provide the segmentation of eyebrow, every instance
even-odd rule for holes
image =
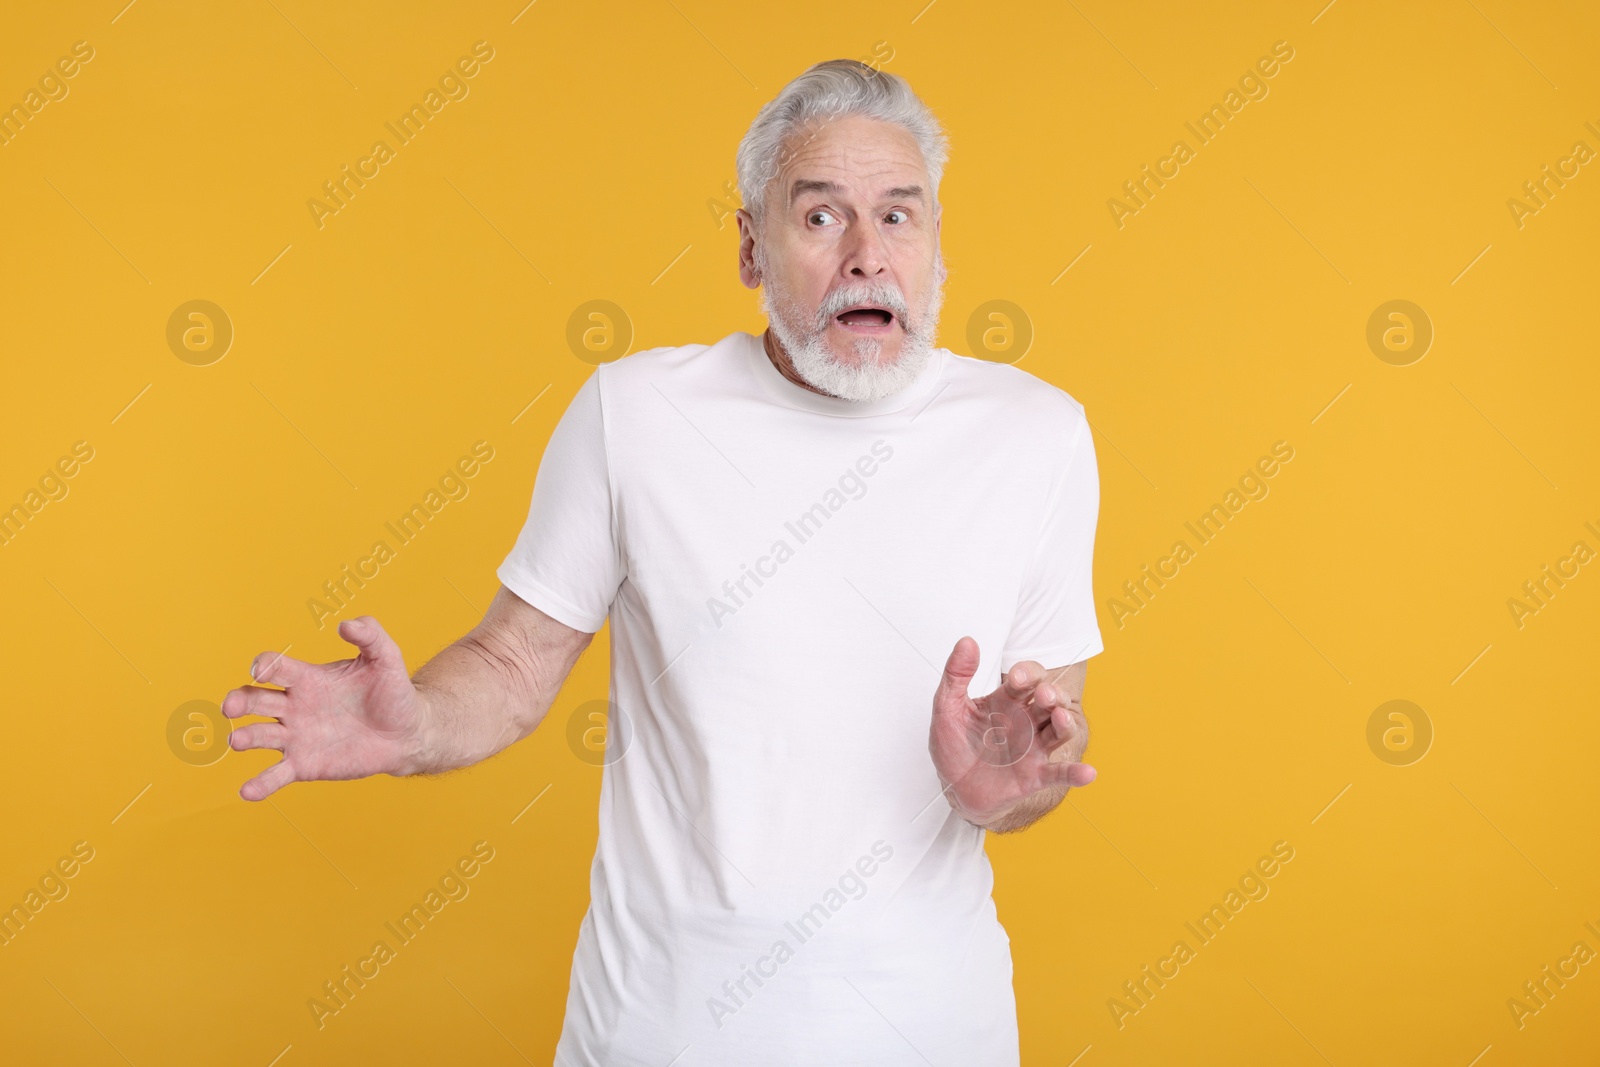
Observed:
[[[804,179],[797,179],[791,188],[790,206],[804,193],[815,192],[830,194],[838,194],[845,191],[843,186],[830,180]],[[883,199],[915,199],[921,201],[924,189],[919,185],[890,187],[883,195]]]

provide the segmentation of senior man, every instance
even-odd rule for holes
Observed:
[[[934,1064],[991,1067],[1019,1062],[1009,939],[996,914],[984,834],[1027,827],[1096,775],[1080,758],[1089,736],[1080,703],[1086,659],[1102,649],[1090,585],[1099,486],[1090,429],[1075,399],[1018,368],[956,355],[933,345],[943,284],[938,188],[947,152],[941,126],[902,78],[839,59],[810,67],[761,110],[738,150],[740,280],[762,291],[767,331],[645,351],[599,367],[577,391],[541,458],[526,524],[497,573],[502,585],[482,623],[409,676],[400,649],[371,616],[339,624],[358,658],[319,666],[264,653],[222,710],[276,719],[237,728],[232,747],[279,749],[284,757],[242,785],[243,798],[258,801],[291,782],[437,773],[485,760],[536,729],[592,635],[610,618],[612,727],[601,787],[598,842],[555,1063],[563,1067]]]

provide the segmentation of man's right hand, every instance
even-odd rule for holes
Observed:
[[[283,753],[283,758],[243,784],[239,793],[245,800],[259,801],[292,782],[356,779],[382,773],[398,775],[412,773],[422,744],[427,715],[426,701],[409,678],[400,649],[373,617],[362,616],[339,623],[339,636],[360,650],[355,659],[315,665],[275,653],[262,653],[250,665],[253,680],[282,688],[247,686],[231,690],[220,704],[229,719],[251,714],[277,720],[241,726],[231,733],[229,744],[234,750],[273,749]]]

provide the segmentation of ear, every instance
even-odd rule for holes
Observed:
[[[752,216],[745,208],[739,208],[735,214],[739,229],[740,239],[738,249],[739,271],[741,281],[749,288],[754,289],[760,287],[761,281],[755,264],[754,251],[757,238]]]

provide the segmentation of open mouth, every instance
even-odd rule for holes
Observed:
[[[892,326],[895,317],[888,309],[870,305],[863,305],[848,309],[836,316],[834,320],[846,327],[854,330],[869,331],[885,330]]]

